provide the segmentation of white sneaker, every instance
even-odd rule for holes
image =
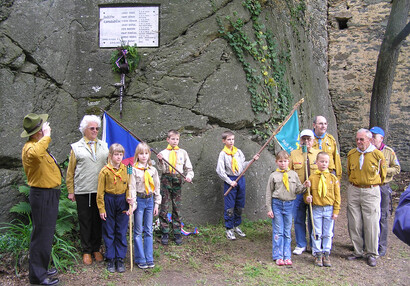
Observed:
[[[239,236],[244,237],[247,235],[238,227],[234,227],[234,230]]]
[[[306,247],[298,247],[296,246],[293,252],[293,254],[298,255],[300,255],[305,251]]]
[[[227,229],[226,232],[226,237],[230,240],[236,240],[236,239],[233,229]]]

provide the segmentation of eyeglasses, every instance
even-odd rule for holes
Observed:
[[[99,131],[100,128],[98,127],[88,127],[87,129],[91,130],[92,131]]]

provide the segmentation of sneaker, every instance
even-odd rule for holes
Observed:
[[[148,262],[147,265],[148,268],[154,268],[155,266],[154,262]]]
[[[331,267],[331,264],[329,256],[329,252],[325,252],[323,256],[323,266],[327,267]]]
[[[169,238],[169,234],[167,233],[163,234],[162,235],[161,240],[161,244],[164,245],[168,245]]]
[[[113,259],[109,259],[108,261],[107,259],[107,271],[111,273],[115,273],[115,264]]]
[[[284,262],[285,265],[289,265],[289,266],[293,264],[291,260],[292,259],[285,259]]]
[[[300,255],[305,251],[306,247],[298,247],[296,246],[293,252],[293,254],[298,255]]]
[[[276,265],[281,266],[285,265],[284,261],[282,260],[284,259],[278,259],[275,261]]]
[[[119,258],[116,261],[116,268],[117,272],[121,273],[125,272],[125,268],[123,259]]]
[[[247,235],[238,227],[234,227],[234,232],[236,232],[240,237],[244,237]]]
[[[137,267],[141,269],[147,269],[148,267],[149,266],[145,263],[137,263]]]
[[[226,237],[230,240],[236,240],[236,239],[233,229],[227,229],[226,232]]]
[[[174,237],[176,245],[181,245],[182,243],[182,238],[181,234],[174,234]]]
[[[315,256],[315,263],[314,261],[315,266],[323,267],[321,266],[323,266],[322,257],[322,253],[316,253]]]

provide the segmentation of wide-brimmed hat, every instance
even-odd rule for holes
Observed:
[[[24,117],[23,124],[24,131],[21,133],[21,137],[28,137],[36,133],[41,129],[43,124],[47,121],[48,117],[48,114],[41,114],[39,115],[34,113],[30,113]]]

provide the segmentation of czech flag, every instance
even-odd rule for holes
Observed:
[[[129,131],[126,130],[121,126],[112,118],[106,113],[104,113],[103,118],[103,129],[102,140],[106,142],[109,148],[114,142],[120,144],[124,147],[125,151],[124,158],[122,162],[125,166],[129,164],[133,165],[133,159],[135,152],[136,147],[140,142],[131,135]]]
[[[296,110],[288,121],[281,129],[277,135],[276,134],[275,138],[278,142],[282,148],[290,154],[290,152],[299,148],[299,124],[298,119],[297,110]]]

